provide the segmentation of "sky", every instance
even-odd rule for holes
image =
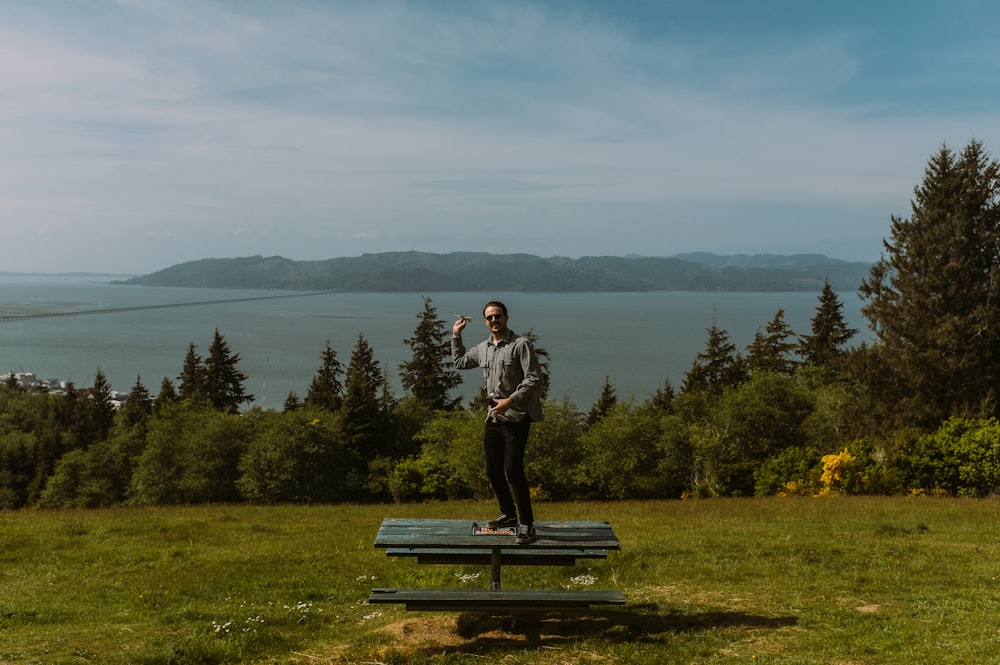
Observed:
[[[542,256],[667,256],[700,250],[719,254],[816,253],[851,261],[877,261],[893,215],[907,217],[929,158],[945,144],[957,152],[976,139],[994,156],[1000,149],[1000,4],[991,0],[790,2],[427,0],[41,0],[0,3],[0,271],[144,274],[190,260],[260,255],[312,260],[394,251],[524,253]]]

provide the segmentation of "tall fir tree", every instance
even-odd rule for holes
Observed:
[[[254,396],[246,392],[245,383],[248,377],[238,369],[241,354],[232,352],[228,343],[216,327],[213,339],[208,351],[208,355],[204,362],[204,377],[206,394],[213,407],[222,412],[234,414],[238,413],[240,405],[253,401]]]
[[[374,357],[373,349],[362,334],[359,334],[346,373],[345,392],[340,411],[343,418],[343,430],[347,447],[362,460],[368,462],[384,454],[392,445],[384,429],[385,419],[381,406],[381,399],[383,384],[383,374],[379,363]]]
[[[522,335],[531,342],[539,362],[539,368],[542,380],[538,388],[539,399],[543,401],[547,399],[551,384],[550,367],[550,355],[548,351],[540,345],[538,336],[533,329],[529,329]]]
[[[291,412],[296,411],[302,408],[303,404],[295,391],[289,391],[283,403],[283,412]]]
[[[119,420],[126,429],[130,429],[138,425],[145,425],[152,411],[153,401],[147,389],[142,382],[141,375],[137,375],[136,381],[130,390],[128,397],[119,412]]]
[[[843,304],[830,284],[829,280],[825,280],[821,294],[818,298],[819,304],[811,321],[811,334],[800,337],[798,351],[805,364],[836,369],[847,350],[846,345],[859,331],[848,327],[843,314]]]
[[[175,387],[172,381],[167,376],[162,379],[159,391],[153,401],[151,409],[152,414],[159,414],[165,406],[178,401],[179,397]]]
[[[763,332],[758,330],[752,343],[748,346],[746,362],[750,372],[767,372],[790,376],[795,372],[798,364],[794,358],[797,348],[796,342],[790,341],[795,338],[794,332],[784,320],[784,308],[779,308],[773,318],[766,326]]]
[[[743,358],[736,351],[735,345],[730,341],[728,333],[721,329],[714,320],[708,331],[708,337],[705,351],[698,354],[690,370],[686,373],[682,386],[682,393],[705,391],[720,395],[725,389],[738,386],[746,377]]]
[[[617,394],[608,376],[606,376],[598,399],[592,406],[585,419],[585,424],[589,428],[608,415],[618,402]]]
[[[676,395],[673,385],[668,376],[664,380],[663,384],[651,395],[647,402],[653,409],[662,414],[668,414],[673,412],[674,402]]]
[[[317,408],[331,412],[336,412],[341,406],[344,388],[340,378],[344,375],[344,369],[342,363],[338,360],[336,351],[332,346],[330,340],[326,340],[325,348],[321,353],[321,365],[309,386],[304,402],[306,406]]]
[[[177,395],[178,400],[191,400],[198,401],[207,400],[207,390],[204,365],[196,346],[192,341],[189,345],[184,358],[180,374],[176,377],[178,382]]]
[[[891,238],[884,241],[884,253],[858,291],[866,303],[862,309],[877,337],[870,350],[872,360],[867,369],[875,374],[870,384],[881,402],[902,424],[935,427],[950,416],[999,416],[997,391],[1000,381],[1000,175],[998,164],[989,157],[980,141],[972,140],[959,156],[945,145],[930,159],[921,184],[915,188],[910,218],[891,217]]]
[[[98,368],[95,373],[92,388],[88,391],[87,410],[87,418],[90,431],[89,438],[91,442],[103,441],[109,437],[114,424],[116,409],[112,396],[112,387],[102,370]]]
[[[402,363],[399,368],[402,386],[415,399],[424,406],[432,410],[454,410],[460,402],[460,398],[451,397],[449,393],[462,383],[462,378],[458,371],[449,366],[450,352],[450,343],[446,338],[445,321],[438,318],[437,310],[429,297],[423,297],[424,310],[418,315],[418,323],[412,337],[404,340],[405,344],[410,347],[412,354],[411,359]]]

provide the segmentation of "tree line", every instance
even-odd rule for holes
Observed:
[[[985,497],[1000,491],[1000,292],[1000,168],[975,139],[959,153],[944,145],[930,159],[906,217],[893,217],[882,255],[859,288],[873,340],[852,346],[857,331],[845,325],[842,303],[828,282],[824,285],[808,332],[792,331],[781,309],[739,350],[713,321],[704,346],[676,388],[668,380],[646,400],[620,399],[607,378],[597,401],[586,409],[544,395],[546,419],[534,425],[526,469],[538,497],[559,500],[858,493],[939,493]],[[412,336],[404,341],[413,353],[398,369],[404,394],[394,395],[387,372],[362,334],[345,364],[330,341],[319,353],[318,368],[303,398],[290,392],[280,411],[250,407],[238,356],[217,329],[204,357],[192,342],[174,379],[164,378],[154,398],[138,377],[124,406],[115,409],[107,380],[98,368],[92,388],[56,394],[28,394],[12,379],[0,388],[0,507],[84,507],[212,502],[372,502],[486,497],[489,489],[482,471],[481,434],[486,407],[482,393],[466,404],[451,395],[462,379],[450,364],[449,329],[427,297]],[[549,353],[535,340],[547,377]]]

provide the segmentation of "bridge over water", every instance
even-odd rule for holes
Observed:
[[[47,318],[69,317],[99,315],[118,313],[122,312],[187,307],[221,304],[239,302],[257,301],[325,295],[342,292],[335,290],[326,290],[328,291],[285,294],[265,296],[256,296],[244,298],[231,298],[215,300],[122,307],[60,312],[53,312],[17,315],[0,315],[0,323]]]

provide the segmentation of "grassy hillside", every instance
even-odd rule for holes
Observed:
[[[371,254],[318,261],[295,261],[279,256],[205,259],[179,264],[122,283],[153,286],[353,291],[368,292],[408,292],[487,291],[495,289],[499,278],[506,291],[541,292],[610,292],[672,290],[703,291],[821,291],[825,279],[837,290],[855,291],[869,271],[868,263],[847,262],[816,255],[775,256],[771,255],[720,257],[709,254],[688,255],[688,259],[673,257],[584,257],[577,259],[561,257],[544,258],[526,254],[501,255],[472,252],[441,254],[411,251]]]
[[[445,503],[413,505],[281,507],[221,506],[89,511],[25,511],[0,513],[0,663],[525,663],[721,663],[868,664],[993,662],[1000,640],[994,621],[1000,609],[995,583],[1000,575],[1000,502],[952,499],[835,497],[823,499],[751,499],[645,503],[539,504],[540,519],[607,519],[619,534],[624,550],[572,568],[519,569],[505,573],[505,587],[618,588],[629,598],[625,608],[596,610],[587,616],[489,617],[469,614],[419,613],[365,604],[370,587],[488,587],[488,571],[471,567],[419,566],[413,561],[390,559],[371,545],[383,516],[489,518],[495,509],[491,503]]]

